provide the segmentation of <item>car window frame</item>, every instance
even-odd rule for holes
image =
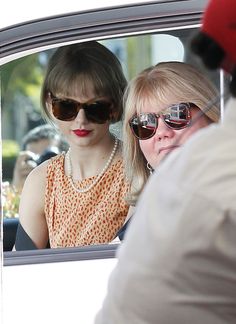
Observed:
[[[28,51],[32,52],[68,44],[68,43],[89,40],[121,37],[131,35],[138,35],[151,33],[157,30],[184,28],[195,26],[199,26],[206,1],[204,0],[190,0],[178,1],[169,0],[165,1],[157,1],[135,5],[127,5],[119,7],[106,8],[55,16],[11,26],[4,29],[0,30],[0,66],[17,57],[28,55]],[[119,244],[104,244],[97,246],[89,246],[70,248],[27,251],[20,251],[4,252],[4,266],[41,263],[72,261],[107,258],[114,257]]]
[[[91,10],[83,12],[73,13],[48,17],[8,27],[0,30],[0,66],[3,58],[12,55],[16,53],[43,47],[48,47],[49,45],[58,46],[59,44],[82,40],[103,38],[106,37],[116,37],[121,34],[121,35],[140,33],[149,33],[151,30],[168,28],[194,25],[200,23],[203,11],[206,4],[206,0],[186,0],[182,1],[164,0],[162,1],[150,2],[142,4]]]
[[[27,265],[32,264],[53,263],[73,261],[79,261],[92,260],[103,259],[114,258],[117,250],[120,244],[108,244],[94,245],[79,247],[74,247],[50,249],[43,249],[23,251],[16,251],[4,252],[4,257],[3,264],[4,266]]]

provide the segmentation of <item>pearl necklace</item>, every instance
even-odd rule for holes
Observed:
[[[116,153],[119,142],[119,141],[116,137],[115,139],[115,143],[112,151],[110,156],[101,172],[97,175],[96,179],[87,187],[82,189],[77,188],[74,183],[72,176],[72,166],[70,154],[70,148],[68,151],[65,156],[66,165],[67,169],[68,176],[70,183],[74,189],[75,190],[80,193],[84,193],[87,192],[93,188],[98,182],[106,171],[110,165]]]

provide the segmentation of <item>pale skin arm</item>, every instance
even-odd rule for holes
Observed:
[[[48,160],[39,166],[34,169],[29,175],[26,180],[22,191],[19,210],[19,220],[22,226],[28,235],[34,243],[36,247],[40,249],[45,248],[48,242],[48,230],[45,217],[44,210],[44,205],[46,182],[46,171]]]

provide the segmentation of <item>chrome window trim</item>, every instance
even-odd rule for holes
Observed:
[[[141,4],[118,7],[107,8],[50,17],[20,24],[0,30],[0,58],[6,56],[22,51],[38,47],[61,43],[67,41],[81,40],[96,37],[104,37],[128,33],[149,31],[154,29],[193,25],[199,23],[207,0],[181,0],[177,1],[169,0],[163,0],[161,1],[154,1]]]
[[[67,248],[47,249],[36,250],[26,251],[18,251],[4,252],[3,265],[6,266],[11,266],[31,264],[54,263],[62,262],[91,260],[102,259],[114,258],[116,251],[120,244],[106,244],[102,245],[95,245],[80,247]]]

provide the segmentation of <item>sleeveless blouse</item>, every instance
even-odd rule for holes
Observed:
[[[129,207],[125,200],[125,197],[129,189],[128,183],[125,181],[123,161],[119,160],[110,166],[96,185],[87,192],[81,193],[75,190],[64,171],[64,166],[65,154],[60,154],[49,161],[47,168],[47,180],[45,198],[45,215],[48,227],[50,244],[51,248],[64,247],[71,247],[83,245],[98,244],[104,244],[112,241],[117,232],[125,221]],[[96,175],[76,182],[75,185],[79,188],[85,188],[95,181]]]

